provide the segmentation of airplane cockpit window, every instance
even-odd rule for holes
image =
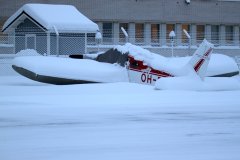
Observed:
[[[132,67],[138,67],[138,62],[137,61],[133,61],[130,65]]]

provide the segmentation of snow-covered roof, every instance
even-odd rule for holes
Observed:
[[[78,9],[71,5],[63,5],[41,4],[25,4],[6,21],[4,25],[2,30],[3,32],[7,32],[11,27],[15,27],[21,22],[17,22],[28,18],[34,22],[36,24],[41,27],[45,30],[52,32],[55,32],[54,27],[59,31],[57,32],[76,32],[80,33],[85,32],[89,33],[93,32],[94,33],[99,29],[97,24],[93,22],[77,10]]]

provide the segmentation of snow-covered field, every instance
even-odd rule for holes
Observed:
[[[79,85],[58,86],[39,83],[29,80],[19,76],[0,76],[0,159],[3,160],[155,160],[159,159],[166,160],[240,160],[240,90],[228,91],[212,91],[208,92],[186,91],[169,91],[157,90],[152,86],[129,83],[83,84]]]

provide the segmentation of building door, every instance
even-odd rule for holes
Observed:
[[[34,34],[26,34],[25,37],[25,49],[32,49],[36,50],[36,35]]]

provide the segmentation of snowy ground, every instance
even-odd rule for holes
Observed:
[[[127,83],[90,84],[62,86],[49,85],[35,82],[19,76],[0,76],[0,160],[7,160],[109,160],[155,160],[159,159],[164,160],[235,160],[240,159],[240,91],[201,92],[191,91],[168,91],[156,90],[151,86]]]

